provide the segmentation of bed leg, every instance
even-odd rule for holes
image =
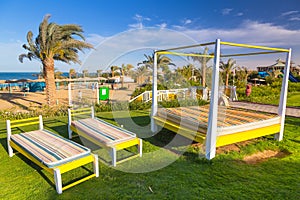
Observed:
[[[98,155],[96,154],[92,155],[94,156],[93,167],[95,176],[98,177],[99,177],[99,168]]]
[[[57,193],[60,194],[62,193],[62,182],[60,170],[56,168],[55,170],[54,168],[54,177],[56,188]]]
[[[112,148],[111,151],[112,165],[114,167],[116,167],[116,159],[117,161],[116,154],[116,148]]]
[[[11,131],[10,120],[8,120],[6,121],[7,135],[7,143],[8,153],[11,158],[13,155],[13,150],[11,146],[10,145],[11,135]]]
[[[143,147],[142,143],[142,139],[139,139],[138,150],[140,157],[142,157],[142,145]]]

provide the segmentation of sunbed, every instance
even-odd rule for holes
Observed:
[[[72,137],[72,132],[74,132],[95,144],[109,151],[112,161],[112,166],[116,166],[117,164],[125,161],[142,155],[142,139],[137,138],[136,134],[126,130],[120,127],[113,125],[98,118],[94,117],[94,110],[92,106],[91,108],[71,109],[68,110],[68,114],[69,118],[68,122],[69,128],[69,139],[73,138]],[[117,161],[117,151],[130,147],[132,146],[137,146],[138,150],[138,153],[123,159]],[[81,119],[77,116],[86,116]],[[77,120],[74,118],[78,118]]]
[[[57,193],[61,194],[65,190],[80,183],[93,177],[99,177],[98,156],[91,153],[91,150],[68,139],[64,138],[45,129],[43,129],[42,115],[38,117],[19,120],[6,120],[7,132],[7,137],[8,153],[11,158],[14,154],[13,150],[15,150],[22,154],[40,167],[53,174]],[[86,176],[70,184],[63,186],[62,183],[62,174],[69,171],[87,164],[89,163],[93,163],[93,173]],[[39,129],[34,131],[19,133],[21,134],[12,134],[12,130],[25,126],[33,125],[35,124],[39,124]]]

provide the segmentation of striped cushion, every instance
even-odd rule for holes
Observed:
[[[107,146],[116,144],[136,138],[135,134],[131,132],[121,128],[108,123],[102,120],[95,118],[86,118],[88,119],[83,119],[76,121],[72,121],[72,126],[76,128],[78,130],[79,134],[83,133],[97,141],[106,145]]]
[[[235,129],[240,126],[247,125],[251,126],[255,124],[261,124],[261,122],[269,122],[261,125],[262,127],[280,123],[277,120],[278,115],[273,114],[249,110],[238,108],[219,106],[218,113],[218,120],[217,124],[219,129],[222,130],[231,128]],[[209,108],[209,104],[204,106],[179,107],[175,108],[164,108],[158,109],[157,116],[161,118],[166,119],[175,124],[179,124],[184,127],[189,128],[193,127],[198,129],[199,132],[206,133],[208,128]],[[273,117],[275,119],[272,122]]]
[[[87,148],[72,141],[59,136],[50,132],[46,130],[38,130],[19,134],[15,134],[11,136],[11,140],[25,151],[34,157],[39,161],[49,168],[52,168],[82,157],[84,157],[90,154],[90,149]]]

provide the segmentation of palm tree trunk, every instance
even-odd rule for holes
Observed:
[[[44,75],[46,87],[46,95],[47,105],[52,106],[54,106],[56,102],[56,88],[55,84],[54,67],[54,62],[53,58],[46,58],[43,62],[44,73],[45,73]]]
[[[206,65],[207,61],[206,63],[206,58],[202,58],[202,63],[201,61],[202,69],[202,86],[205,87],[206,85],[206,69],[207,63]]]
[[[123,89],[124,85],[124,74],[125,76],[124,70],[120,70],[122,71],[122,75],[121,86]]]
[[[228,86],[229,78],[229,73],[226,73],[226,79],[225,86],[227,87]]]
[[[205,87],[206,85],[206,67],[204,64],[202,67],[202,86]]]

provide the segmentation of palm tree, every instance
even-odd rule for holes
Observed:
[[[118,69],[120,70],[122,75],[121,80],[122,86],[121,84],[122,89],[124,85],[124,79],[125,75],[128,75],[131,69],[135,67],[134,66],[130,64],[124,65],[126,64],[122,64],[121,68]]]
[[[224,61],[220,61],[220,67],[226,75],[226,79],[225,84],[226,88],[228,86],[229,76],[230,75],[232,70],[234,69],[236,62],[234,59],[230,58],[229,58],[227,62],[227,63],[222,62]]]
[[[56,91],[55,85],[54,70],[54,60],[61,61],[70,64],[70,62],[81,64],[78,56],[78,52],[84,49],[89,49],[94,47],[90,44],[85,42],[85,38],[82,34],[83,32],[82,28],[78,25],[73,24],[59,25],[55,23],[48,23],[48,19],[50,18],[50,15],[46,15],[43,20],[40,24],[39,29],[39,33],[35,40],[33,40],[33,34],[30,30],[27,34],[27,39],[28,45],[24,43],[23,48],[28,51],[28,53],[19,55],[20,62],[23,62],[24,57],[30,60],[35,59],[41,61],[45,75],[46,91],[47,104],[51,106],[55,105]],[[83,40],[74,39],[78,37]]]
[[[213,58],[209,57],[205,57],[207,56],[202,57],[198,56],[190,56],[187,58],[193,59],[191,60],[196,61],[200,63],[202,68],[202,79],[201,83],[204,88],[206,85],[206,75],[207,63]],[[200,55],[205,55],[209,55],[208,52],[208,47],[206,47],[203,52],[202,54],[200,52]]]
[[[158,54],[157,57],[157,62],[158,70],[160,67],[163,71],[167,71],[169,70],[168,66],[171,65],[175,66],[175,64],[170,61],[172,61],[169,57],[161,55],[162,54]],[[153,69],[154,59],[154,52],[152,55],[148,55],[144,54],[144,55],[146,58],[147,59],[141,62],[143,63],[138,63],[138,65],[144,65],[148,68]]]
[[[111,74],[113,78],[115,76],[115,72],[120,69],[119,68],[118,66],[111,66]]]
[[[157,57],[157,69],[161,69],[162,71],[163,77],[160,76],[158,81],[163,82],[164,75],[170,73],[169,66],[170,65],[176,66],[175,65],[175,64],[170,61],[172,61],[169,57],[158,54]],[[148,55],[144,54],[144,55],[146,58],[147,59],[141,62],[136,65],[143,65],[147,68],[151,68],[149,69],[153,70],[154,64],[154,53],[151,54],[153,55]]]
[[[55,79],[58,79],[64,77],[62,76],[63,72],[59,71],[58,68],[55,68],[54,70],[55,72],[54,73]]]
[[[147,67],[145,66],[140,66],[142,67],[138,67],[135,74],[134,73],[135,77],[135,78],[138,84],[142,84],[144,81],[144,76],[145,76],[149,75],[149,71]]]
[[[246,67],[242,66],[243,67],[238,66],[236,72],[236,76],[238,81],[245,85],[247,84],[247,80],[250,73],[250,72]]]
[[[76,73],[75,69],[71,68],[69,71],[69,79],[70,79],[75,76],[73,75],[76,75]]]
[[[97,70],[97,77],[99,78],[100,77],[103,70]]]
[[[83,76],[83,78],[88,77],[88,73],[89,75],[87,68],[86,70],[82,70]]]

